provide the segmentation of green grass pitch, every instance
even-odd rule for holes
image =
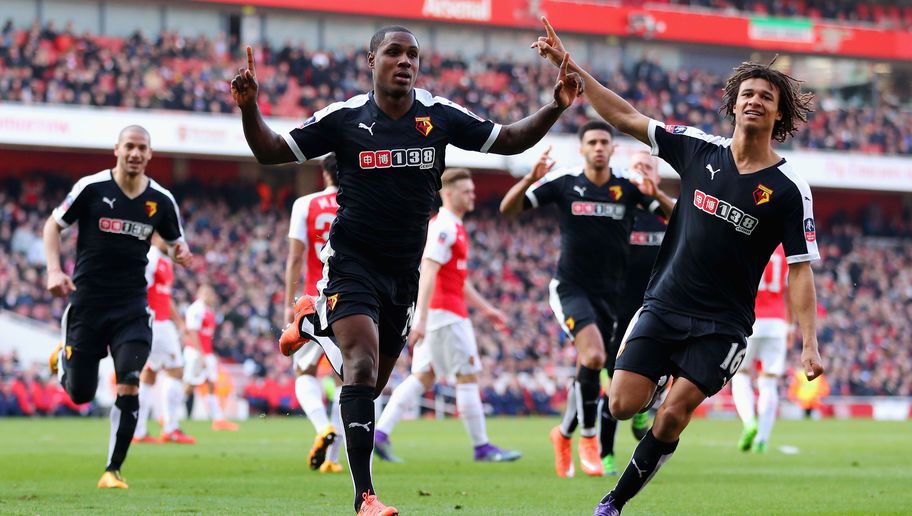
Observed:
[[[0,419],[0,514],[343,514],[352,514],[350,475],[322,475],[308,470],[305,458],[314,434],[311,426],[304,418],[265,418],[244,422],[239,433],[214,433],[204,423],[187,423],[186,430],[200,440],[196,445],[133,445],[123,471],[131,486],[127,492],[95,489],[107,450],[108,428],[107,419]],[[735,450],[739,422],[695,420],[687,430],[675,456],[645,490],[627,506],[623,514],[912,514],[912,428],[908,422],[838,421],[778,421],[769,454],[760,456]],[[556,478],[547,432],[557,419],[489,419],[489,433],[494,443],[524,451],[524,458],[512,464],[475,464],[462,425],[459,420],[402,422],[392,439],[405,464],[374,463],[375,484],[384,502],[398,507],[402,514],[519,515],[552,514],[589,515],[600,497],[614,485],[614,478]],[[627,464],[633,445],[628,423],[621,423],[617,447],[619,466]],[[785,454],[779,446],[797,447],[797,453]]]

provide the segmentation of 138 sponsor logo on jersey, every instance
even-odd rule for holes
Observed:
[[[99,229],[104,232],[110,233],[127,235],[135,237],[141,240],[147,240],[152,233],[154,229],[152,225],[126,220],[103,217],[99,219]]]
[[[624,219],[626,211],[626,206],[621,204],[583,201],[576,201],[571,204],[571,214],[578,216],[587,216],[608,217],[618,220]]]
[[[735,226],[736,231],[750,235],[759,223],[758,219],[725,201],[705,193],[698,189],[694,192],[694,206],[708,214],[713,215],[730,223]]]
[[[425,148],[366,151],[359,152],[359,161],[361,169],[417,167],[422,170],[433,168],[436,156],[436,149],[432,147]]]

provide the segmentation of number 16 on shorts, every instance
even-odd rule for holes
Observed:
[[[739,370],[740,367],[747,351],[747,347],[742,343],[734,342],[731,347],[726,357],[720,365],[720,367],[725,373],[725,381],[726,381]]]

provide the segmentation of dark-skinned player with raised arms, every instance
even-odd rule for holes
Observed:
[[[641,309],[636,313],[621,342],[609,395],[609,410],[616,419],[628,419],[652,405],[671,375],[676,378],[649,431],[636,447],[630,462],[612,491],[603,497],[593,512],[597,516],[617,515],[671,457],[695,409],[708,397],[718,392],[739,369],[754,320],[754,303],[762,273],[774,250],[782,242],[789,266],[789,296],[804,338],[800,363],[809,381],[823,374],[816,333],[816,298],[811,261],[819,258],[809,184],[772,148],[772,140],[783,141],[796,132],[810,110],[812,95],[801,91],[799,81],[766,65],[743,62],[726,82],[720,112],[735,124],[732,138],[710,135],[690,126],[666,126],[645,116],[570,60],[569,68],[582,76],[588,100],[599,115],[616,128],[650,146],[652,153],[667,161],[681,177],[681,195],[671,216]],[[551,25],[542,18],[547,33],[531,45],[541,56],[564,67],[567,53]]]
[[[340,402],[348,458],[354,486],[354,507],[359,515],[398,515],[398,511],[379,502],[372,481],[371,465],[374,442],[374,400],[382,391],[407,339],[417,297],[419,269],[429,220],[444,169],[446,144],[473,151],[512,154],[522,152],[541,140],[561,114],[583,91],[578,75],[566,73],[566,64],[560,67],[553,101],[528,117],[505,126],[478,117],[461,106],[415,87],[420,61],[419,42],[409,29],[397,25],[379,29],[370,40],[368,61],[373,77],[373,90],[322,109],[287,134],[277,134],[266,125],[257,106],[257,84],[252,51],[248,47],[248,63],[231,82],[232,95],[240,109],[245,137],[258,162],[266,164],[301,162],[335,151],[338,161],[338,214],[320,258],[326,263],[316,299],[304,295],[295,305],[296,318],[280,339],[282,354],[290,354],[313,336],[334,335],[336,349],[327,349],[326,338],[319,341],[336,371],[343,377]]]

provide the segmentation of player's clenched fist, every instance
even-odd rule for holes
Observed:
[[[76,290],[76,286],[70,277],[61,271],[53,271],[48,273],[47,284],[47,289],[53,296],[60,297],[66,297],[72,292]]]
[[[824,373],[824,369],[821,363],[821,358],[816,346],[805,346],[801,355],[801,361],[806,377],[810,382],[820,376]]]
[[[256,106],[258,87],[255,74],[255,68],[252,48],[248,46],[246,49],[247,57],[247,67],[239,69],[238,75],[230,82],[232,95],[238,106],[243,109],[249,107]]]

